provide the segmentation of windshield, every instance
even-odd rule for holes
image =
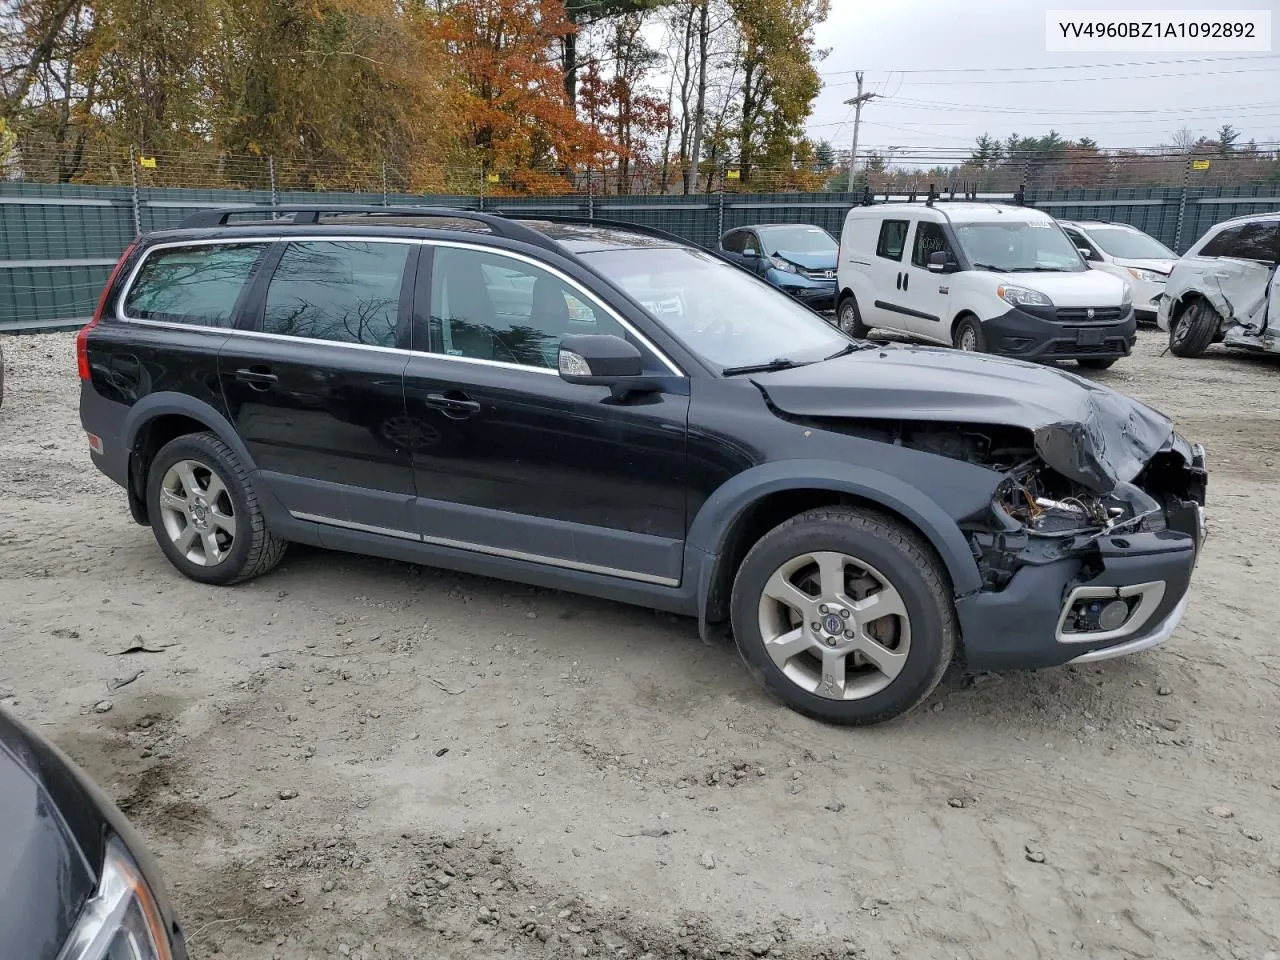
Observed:
[[[1073,244],[1053,221],[1037,219],[981,222],[954,224],[953,228],[962,249],[975,268],[996,270],[1002,272],[1084,272],[1087,268]]]
[[[1087,235],[1105,252],[1113,257],[1121,259],[1178,259],[1176,254],[1153,238],[1138,230],[1119,227],[1090,227]]]
[[[786,252],[799,253],[836,253],[837,242],[822,228],[810,226],[789,226],[787,227],[764,228],[759,230],[762,242],[770,253]]]
[[[849,346],[852,341],[829,323],[772,286],[706,252],[690,248],[666,247],[585,253],[580,256],[642,304],[667,329],[689,349],[711,363],[724,368],[768,364],[778,359],[800,363],[820,360]]]

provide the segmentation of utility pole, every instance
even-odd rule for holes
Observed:
[[[855,106],[855,113],[849,167],[848,188],[849,192],[853,192],[854,177],[857,155],[861,111],[863,103],[875,98],[876,94],[872,93],[863,93],[863,71],[856,71],[857,95],[853,98],[845,101],[845,105]]]

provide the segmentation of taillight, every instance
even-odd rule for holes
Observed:
[[[87,339],[89,331],[100,322],[112,289],[124,264],[130,257],[138,241],[134,240],[126,248],[107,279],[90,322],[76,334],[76,354],[79,378],[83,381],[89,380],[91,375],[87,354]]]

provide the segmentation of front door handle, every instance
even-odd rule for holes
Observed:
[[[246,383],[250,388],[260,391],[266,391],[278,381],[278,377],[265,366],[257,365],[247,368],[243,368],[235,370],[235,378],[239,381]]]
[[[896,275],[895,289],[902,290],[902,282],[903,276],[900,270]]]
[[[481,410],[481,404],[458,391],[452,391],[448,394],[433,393],[427,394],[424,402],[428,406],[440,410],[452,418],[461,419],[477,415]]]

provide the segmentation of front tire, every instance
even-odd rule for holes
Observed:
[[[837,320],[839,329],[855,339],[868,339],[869,329],[863,322],[856,299],[853,294],[848,294],[841,300],[837,309]]]
[[[1195,302],[1181,310],[1170,326],[1169,335],[1169,348],[1174,355],[1186,358],[1200,357],[1213,342],[1220,326],[1221,318],[1217,311],[1205,300],[1198,298]]]
[[[742,658],[767,689],[794,710],[824,722],[843,725],[869,725],[898,717],[920,704],[937,685],[953,658],[958,630],[949,580],[933,549],[915,532],[892,518],[869,510],[838,506],[806,511],[771,530],[752,547],[736,574],[731,603],[733,633]]]
[[[162,447],[152,462],[147,477],[146,499],[148,514],[158,544],[172,564],[187,577],[206,584],[225,585],[244,581],[268,572],[281,561],[288,543],[270,534],[246,470],[235,453],[212,432],[182,435]]]
[[[981,325],[977,318],[970,315],[960,319],[953,332],[953,344],[955,348],[967,352],[976,352],[983,353],[987,352],[986,338]]]

